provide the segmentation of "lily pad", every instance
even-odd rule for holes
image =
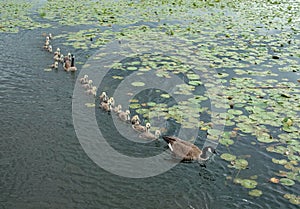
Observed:
[[[131,83],[131,85],[137,87],[141,87],[145,85],[145,83],[141,82],[135,82]]]
[[[228,161],[232,161],[236,159],[236,156],[228,153],[223,153],[220,157],[225,160]]]
[[[257,189],[256,189],[249,191],[248,195],[249,194],[251,196],[258,197],[262,195],[262,191]]]
[[[221,138],[219,141],[220,143],[226,146],[228,146],[234,144],[234,141],[231,139],[225,138]]]
[[[270,143],[276,141],[276,140],[271,137],[268,133],[261,133],[257,136],[257,140],[260,142],[266,143]]]
[[[300,205],[300,196],[295,196],[297,195],[287,193],[287,194],[284,195],[284,198],[288,199],[290,202],[291,203],[296,205]]]
[[[95,103],[85,103],[85,106],[88,107],[95,107]]]
[[[246,169],[248,165],[248,161],[244,159],[239,159],[232,161],[231,165],[232,163],[232,165],[228,167],[232,167],[239,170],[244,169]]]
[[[281,178],[280,181],[281,184],[287,186],[291,186],[295,184],[296,183],[292,180],[288,178]]]
[[[257,182],[254,180],[249,179],[245,179],[241,181],[241,185],[246,188],[251,189],[256,187],[257,186]]]
[[[241,184],[242,186],[246,188],[251,189],[255,188],[257,186],[257,182],[255,180],[247,179],[235,178],[234,181],[234,183]]]

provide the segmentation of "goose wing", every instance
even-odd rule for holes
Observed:
[[[196,160],[202,152],[198,147],[191,143],[180,139],[180,138],[175,137],[171,136],[163,136],[163,138],[168,144],[168,145],[173,153],[184,160]]]

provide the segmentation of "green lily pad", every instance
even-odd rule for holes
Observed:
[[[86,107],[95,107],[95,103],[85,103]]]
[[[257,182],[255,180],[247,179],[235,178],[234,181],[234,183],[239,184],[240,184],[244,187],[250,189],[252,189],[256,187],[257,186]]]
[[[141,105],[137,103],[132,103],[134,104],[130,104],[129,107],[133,109],[137,109],[141,107]]]
[[[126,68],[127,70],[132,71],[139,69],[138,68],[134,66],[130,66]]]
[[[276,140],[271,137],[268,133],[261,133],[257,136],[257,140],[260,142],[267,143],[275,142]]]
[[[277,164],[284,165],[288,163],[288,161],[284,159],[278,160],[274,158],[272,158],[272,162]]]
[[[234,141],[231,139],[225,138],[221,138],[219,141],[219,143],[224,144],[222,145],[228,146],[234,144]]]
[[[140,87],[145,85],[145,83],[141,82],[135,82],[131,83],[131,85],[136,87]]]
[[[251,196],[258,197],[262,195],[262,191],[257,189],[256,189],[249,191],[248,195],[249,194]]]
[[[242,186],[249,189],[255,188],[257,186],[257,182],[255,180],[247,179],[243,179],[241,183]]]
[[[190,81],[188,82],[190,85],[197,86],[204,84],[200,81]]]
[[[300,196],[297,196],[293,194],[288,194],[288,193],[284,195],[284,198],[289,200],[290,202],[291,203],[296,205],[300,205]]]
[[[161,94],[160,96],[163,98],[170,98],[170,95],[168,94]]]
[[[232,167],[239,170],[244,169],[246,169],[248,165],[248,161],[244,159],[239,159],[232,161],[232,165],[228,167]]]
[[[228,161],[232,161],[236,159],[236,156],[228,153],[223,153],[220,157],[225,160]]]
[[[295,184],[296,183],[292,180],[288,178],[281,178],[280,181],[281,184],[287,186],[291,186]]]

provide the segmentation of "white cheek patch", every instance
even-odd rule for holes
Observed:
[[[173,149],[170,143],[168,143],[168,147],[169,147],[172,152],[173,150]]]

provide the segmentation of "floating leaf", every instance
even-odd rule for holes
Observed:
[[[160,96],[164,98],[170,98],[170,95],[168,94],[161,94]]]
[[[141,107],[141,105],[137,103],[132,103],[134,104],[130,104],[129,107],[133,109],[137,109]]]
[[[121,76],[112,76],[113,79],[117,79],[122,80],[124,78]]]
[[[271,137],[268,133],[261,133],[257,136],[257,140],[260,142],[266,143],[270,143],[276,141],[276,140]]]
[[[130,66],[126,68],[127,70],[132,71],[139,69],[138,68],[134,66]]]
[[[242,186],[246,188],[251,189],[255,188],[257,186],[257,182],[255,180],[247,179],[235,178],[234,181],[234,183],[241,184]]]
[[[219,141],[219,143],[224,144],[222,145],[228,146],[234,144],[234,141],[231,139],[225,138],[221,138]]]
[[[239,159],[235,160],[231,162],[232,166],[229,166],[239,170],[242,169],[246,169],[248,165],[248,161],[244,159]]]
[[[86,103],[84,104],[88,107],[95,107],[95,103]]]
[[[145,83],[141,82],[135,82],[131,83],[131,85],[136,87],[140,87],[145,85]]]
[[[272,158],[272,162],[277,164],[284,165],[288,163],[286,159],[276,160],[278,159]]]
[[[243,187],[251,189],[251,188],[255,188],[257,186],[257,182],[255,180],[245,179],[243,180],[242,180],[241,184]]]
[[[300,205],[300,196],[297,196],[293,194],[285,194],[284,197],[285,198],[289,200],[290,202],[291,203],[296,205]]]
[[[262,191],[257,189],[256,189],[249,191],[248,195],[249,194],[251,196],[258,197],[262,195]]]
[[[228,153],[223,153],[220,157],[225,160],[228,161],[232,161],[236,159],[236,156]]]
[[[291,186],[295,184],[296,183],[292,180],[288,178],[281,178],[280,181],[281,184],[287,186]]]

